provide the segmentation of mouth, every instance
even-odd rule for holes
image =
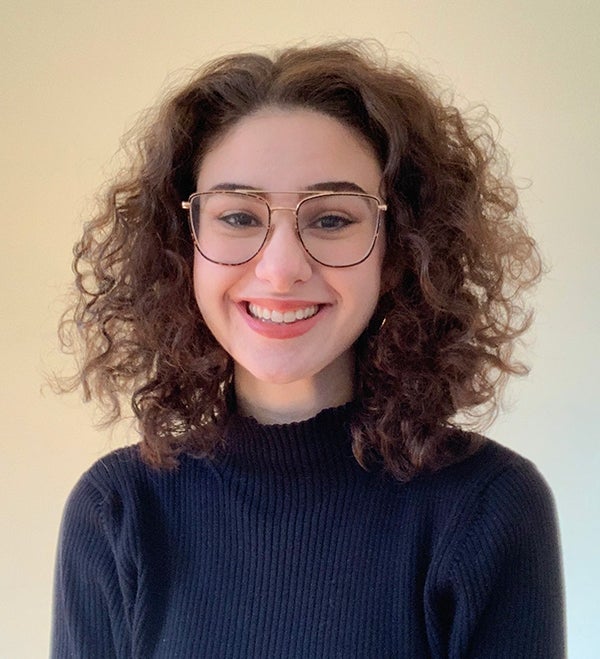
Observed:
[[[271,323],[281,325],[289,325],[312,317],[316,315],[320,309],[320,305],[312,305],[295,309],[290,309],[283,311],[267,308],[254,303],[246,303],[247,311],[250,316],[266,323]]]

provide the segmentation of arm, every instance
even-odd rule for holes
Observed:
[[[129,637],[127,619],[122,592],[122,575],[120,580],[114,543],[111,539],[110,527],[117,505],[115,500],[103,494],[95,487],[89,474],[83,477],[70,496],[64,514],[57,556],[56,568],[51,658],[56,659],[75,657],[81,659],[101,657],[105,659],[129,656]]]
[[[437,589],[437,618],[446,621],[437,627],[445,627],[445,656],[456,658],[557,659],[565,657],[564,638],[563,589],[557,522],[552,496],[544,480],[530,463],[520,460],[495,476],[464,510]]]

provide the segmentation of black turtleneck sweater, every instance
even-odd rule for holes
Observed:
[[[468,657],[546,659],[563,656],[562,586],[554,507],[546,484],[531,463],[490,441],[464,462],[404,484],[362,469],[353,458],[347,428],[349,406],[325,411],[307,422],[278,426],[261,426],[252,419],[233,417],[226,435],[226,452],[211,461],[184,455],[176,471],[156,471],[142,463],[137,446],[118,450],[97,462],[81,479],[67,503],[58,553],[52,657],[88,658],[250,658],[271,659]]]

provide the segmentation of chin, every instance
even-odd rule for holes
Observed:
[[[258,382],[266,384],[279,385],[283,386],[308,381],[315,375],[312,372],[308,373],[305,371],[298,372],[290,370],[286,368],[280,369],[265,369],[264,368],[258,369],[248,370],[249,376]]]

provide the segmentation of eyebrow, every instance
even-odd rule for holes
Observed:
[[[309,185],[303,190],[294,192],[328,191],[333,192],[355,192],[366,193],[365,190],[355,183],[347,181],[327,181]],[[259,189],[255,187],[244,184],[231,182],[223,182],[212,187],[207,191],[211,191],[224,190],[222,191],[244,190],[267,193],[268,192],[279,192],[277,191],[270,191]]]

